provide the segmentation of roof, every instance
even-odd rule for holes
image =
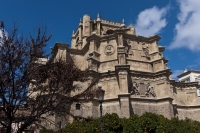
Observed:
[[[200,74],[200,70],[188,70],[188,71],[181,74],[176,77],[180,78],[187,75],[191,73],[196,73]]]

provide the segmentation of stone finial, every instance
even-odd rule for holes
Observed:
[[[97,15],[97,21],[101,21],[99,13]]]
[[[122,21],[122,26],[125,26],[125,23],[123,18]]]
[[[82,19],[80,18],[79,26],[80,25],[82,25]]]

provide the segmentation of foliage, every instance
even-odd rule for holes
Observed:
[[[195,121],[188,119],[188,118],[184,120],[180,120],[176,118],[173,118],[170,120],[161,115],[159,115],[151,113],[146,113],[141,116],[135,115],[133,115],[129,118],[120,118],[115,114],[107,114],[103,116],[103,132],[106,133],[200,133],[200,122]],[[71,123],[67,124],[65,128],[61,130],[52,132],[53,133],[94,133],[99,132],[100,126],[100,120],[99,118],[97,119],[89,118],[86,120],[76,120]],[[41,133],[46,133],[47,130],[42,130]]]
[[[93,88],[97,81],[88,70],[83,71],[78,68],[73,61],[66,61],[63,57],[55,58],[58,56],[53,55],[51,59],[47,60],[48,54],[45,53],[45,48],[48,42],[51,37],[46,35],[46,29],[42,30],[39,27],[36,37],[30,35],[28,39],[18,35],[18,29],[15,25],[11,33],[7,33],[5,30],[4,24],[2,21],[0,24],[0,30],[2,34],[0,37],[0,128],[3,128],[8,133],[13,132],[12,123],[19,127],[17,127],[17,132],[21,133],[24,130],[33,125],[40,126],[45,123],[56,124],[48,118],[54,111],[58,114],[62,114],[69,115],[69,105],[81,98],[90,98],[94,97],[96,92]],[[86,80],[90,83],[87,87],[71,96],[70,93],[76,91],[78,86],[73,85],[74,81],[81,83],[86,81]],[[46,59],[46,63],[42,63],[42,59]],[[90,79],[86,78],[90,74]],[[56,49],[53,53],[55,53]]]

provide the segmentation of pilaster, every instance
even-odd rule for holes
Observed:
[[[120,92],[120,94],[128,93],[128,73],[130,69],[130,65],[116,65],[115,68],[116,73],[117,71],[118,76],[118,80]]]
[[[90,30],[90,16],[86,14],[86,15],[83,16],[83,37],[91,36],[90,35],[91,31]]]
[[[119,94],[118,96],[120,103],[120,117],[123,118],[123,117],[128,118],[130,117],[130,94]]]

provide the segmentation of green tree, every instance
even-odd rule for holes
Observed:
[[[64,114],[69,113],[69,105],[81,98],[91,98],[95,96],[95,90],[92,89],[92,86],[97,83],[95,79],[91,78],[91,84],[86,88],[80,92],[74,95],[70,95],[72,91],[76,90],[77,86],[72,85],[74,81],[81,82],[85,82],[88,78],[89,71],[83,71],[78,68],[73,62],[67,62],[61,58],[59,59],[55,59],[47,60],[48,54],[45,53],[45,48],[48,42],[52,35],[47,36],[45,29],[38,28],[38,31],[36,37],[31,35],[27,38],[19,37],[18,34],[18,29],[15,25],[11,33],[6,34],[5,28],[3,22],[1,22],[0,28],[2,35],[0,38],[0,128],[5,129],[7,133],[13,132],[13,124],[15,124],[17,132],[20,133],[34,124],[39,126],[43,122],[54,122],[47,118],[53,112]],[[46,58],[46,63],[40,61]]]

